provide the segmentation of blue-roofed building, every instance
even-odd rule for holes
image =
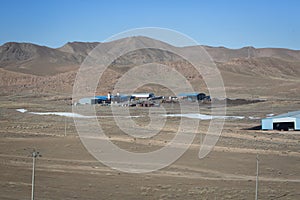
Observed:
[[[295,112],[290,112],[262,119],[261,124],[262,122],[262,129],[265,130],[300,130],[300,111],[293,111]]]
[[[205,96],[207,95],[203,93],[181,93],[177,95],[179,96],[177,97],[191,101],[199,101],[204,100],[209,96]]]
[[[87,97],[79,99],[78,103],[82,105],[87,104],[99,104],[105,101],[108,101],[108,97],[106,96],[95,96],[93,97]]]
[[[100,104],[104,102],[105,102],[109,103],[110,101],[108,98],[108,96],[95,96],[93,100],[93,103],[91,104]]]
[[[130,99],[130,95],[122,95],[118,94],[120,95],[110,95],[109,97],[107,96],[101,96],[87,97],[83,98],[78,101],[78,104],[84,105],[85,104],[101,104],[106,103],[104,104],[119,103],[124,102],[129,100]],[[110,96],[110,100],[109,98]]]

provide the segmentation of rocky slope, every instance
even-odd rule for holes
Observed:
[[[0,86],[2,94],[10,94],[18,92],[39,92],[44,93],[51,92],[67,94],[71,94],[77,70],[90,51],[101,43],[70,42],[59,48],[55,49],[28,43],[20,43],[10,42],[0,46]],[[228,94],[232,96],[244,95],[264,97],[262,96],[275,96],[273,89],[276,89],[276,95],[298,97],[300,92],[298,88],[300,73],[300,51],[286,49],[268,48],[258,49],[251,47],[246,47],[239,49],[229,49],[222,47],[213,47],[203,46],[215,62],[222,74]],[[136,65],[155,62],[168,65],[174,68],[184,75],[195,87],[198,90],[205,90],[205,85],[202,79],[190,65],[186,61],[170,52],[163,51],[158,49],[144,49],[129,53],[121,57],[114,61],[107,72],[107,78],[101,82],[101,92],[113,89],[114,82],[127,71]],[[144,44],[155,44],[168,45],[159,41],[143,37],[132,37],[102,44],[106,48],[117,48],[121,42],[126,42],[126,45],[137,46]],[[196,49],[199,47],[180,47],[180,49],[192,55],[197,55]]]

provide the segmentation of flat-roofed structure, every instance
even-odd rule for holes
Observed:
[[[284,131],[291,130],[300,130],[300,111],[293,111],[295,112],[290,112],[274,116],[269,117],[262,119],[261,124],[262,122],[262,129],[265,130],[286,130]]]
[[[131,96],[132,99],[148,99],[154,97],[155,97],[154,93],[133,93]]]
[[[182,99],[185,99],[191,101],[199,101],[207,99],[207,100],[211,98],[210,97],[203,93],[182,93],[178,94],[178,97]]]

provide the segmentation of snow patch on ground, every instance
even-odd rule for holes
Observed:
[[[191,114],[167,114],[162,116],[169,117],[184,117],[194,119],[206,120],[219,119],[243,119],[246,117],[242,116],[216,116],[201,114],[193,113],[189,113]],[[87,116],[75,113],[69,112],[28,112],[28,110],[24,109],[16,109],[16,111],[23,113],[27,113],[37,115],[53,115],[66,117],[79,118],[95,118],[96,116]],[[118,117],[133,118],[137,118],[142,116],[97,116],[98,117],[102,118],[109,117]],[[261,119],[258,117],[254,117],[250,116],[247,118],[252,119]]]
[[[188,118],[204,120],[221,119],[243,119],[246,117],[242,116],[214,116],[202,114],[168,114],[163,116],[172,117],[184,117]]]
[[[16,109],[17,111],[23,113],[27,112],[27,110],[25,109]]]
[[[95,116],[85,116],[80,114],[68,112],[29,112],[30,114],[41,115],[54,115],[67,117],[78,118],[95,118]]]
[[[249,116],[248,118],[253,120],[262,119],[260,117]]]
[[[79,118],[95,118],[95,116],[85,116],[80,114],[69,112],[29,112],[25,109],[16,109],[16,111],[23,113],[28,112],[26,113],[37,115],[51,115],[62,116],[66,117]]]

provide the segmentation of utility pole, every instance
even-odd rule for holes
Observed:
[[[255,196],[255,200],[258,200],[258,183],[259,177],[258,179],[259,175],[259,158],[257,153],[256,160],[256,187]]]
[[[31,196],[31,200],[34,200],[34,186],[35,182],[34,184],[35,180],[35,160],[37,157],[41,157],[42,156],[38,153],[40,152],[36,152],[35,149],[32,153],[33,162],[32,171],[32,187]]]

